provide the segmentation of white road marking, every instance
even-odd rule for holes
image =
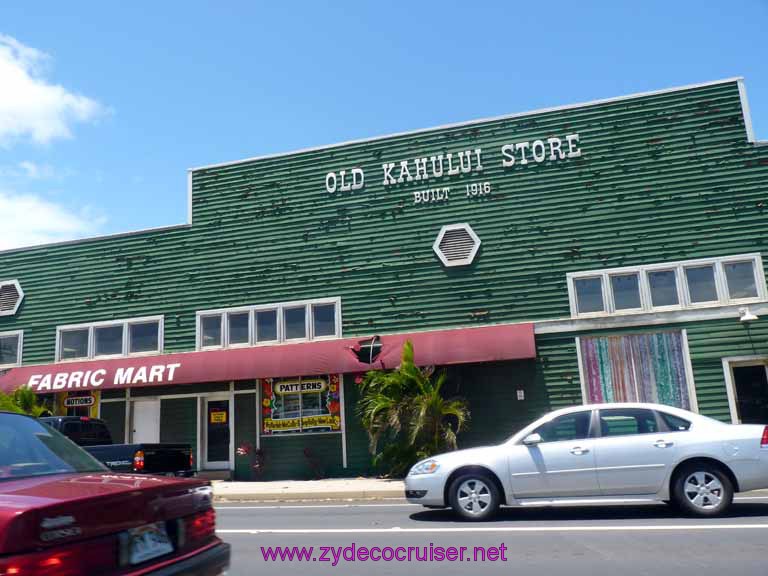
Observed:
[[[368,533],[372,534],[393,533],[467,533],[476,532],[480,533],[531,532],[596,532],[619,531],[653,531],[730,530],[768,529],[768,524],[690,524],[668,525],[623,525],[601,526],[531,526],[521,527],[517,526],[485,527],[465,527],[385,528],[350,528],[328,529],[221,529],[217,530],[217,534],[246,534],[250,535],[269,534],[353,534]]]
[[[395,508],[408,507],[416,509],[420,507],[416,504],[402,503],[368,504],[353,504],[301,505],[302,504],[293,505],[289,504],[269,505],[235,506],[217,505],[215,508],[220,511],[223,510],[256,510],[279,509],[315,509],[338,508]],[[748,496],[742,497],[738,496],[733,499],[736,501],[759,500],[768,500],[768,496]],[[504,508],[508,510],[514,508]]]
[[[286,509],[339,508],[355,508],[378,507],[410,507],[417,508],[417,505],[404,503],[402,504],[344,504],[322,505],[269,505],[247,506],[215,506],[216,510],[239,510],[262,509]]]

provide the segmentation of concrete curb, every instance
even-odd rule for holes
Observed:
[[[405,500],[404,493],[380,492],[342,492],[312,493],[270,494],[258,494],[214,495],[214,502],[219,503],[252,502],[256,503],[261,502],[323,502],[356,501]]]
[[[340,486],[333,482],[325,483],[321,481],[309,483],[293,483],[287,486],[279,485],[285,483],[259,483],[213,482],[214,494],[214,501],[219,503],[228,502],[281,502],[304,501],[390,500],[394,499],[404,500],[404,486],[402,482],[396,481],[380,481],[351,482],[347,485]]]

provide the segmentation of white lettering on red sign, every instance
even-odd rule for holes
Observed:
[[[36,374],[29,377],[28,386],[38,391],[55,391],[88,388],[97,388],[103,385],[107,376],[107,370],[102,368],[91,371],[60,372],[53,374]],[[138,384],[157,383],[172,383],[177,369],[181,366],[180,362],[171,364],[160,364],[136,368],[132,367],[120,367],[116,369],[112,382],[112,386],[130,386]]]

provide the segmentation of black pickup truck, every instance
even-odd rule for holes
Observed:
[[[103,420],[88,417],[68,416],[41,417],[40,421],[54,428],[87,451],[113,471],[164,475],[171,476],[195,476],[191,446],[187,444],[172,444],[168,443],[152,444],[143,443],[135,444],[113,444],[110,433]]]

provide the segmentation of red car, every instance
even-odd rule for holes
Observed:
[[[215,514],[209,482],[200,480],[113,473],[86,452],[55,430],[27,416],[0,412],[0,576],[145,575],[219,575],[229,567],[230,547],[215,535]]]

